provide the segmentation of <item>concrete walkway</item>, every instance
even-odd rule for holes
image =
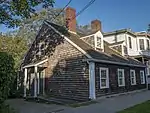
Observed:
[[[67,110],[60,112],[63,113],[116,113],[116,112],[124,109],[135,105],[146,101],[149,100],[150,100],[150,91],[145,91],[137,93],[136,93],[125,95],[109,98],[103,99],[98,100],[98,103],[87,106],[81,107],[74,109],[73,109],[70,111],[66,109]]]
[[[10,99],[12,100],[7,100],[6,103],[7,103],[17,111],[17,113],[53,113],[62,111],[67,108],[64,106],[52,104],[45,104],[32,102],[24,101],[24,99]]]
[[[98,101],[98,103],[89,105],[90,106],[84,106],[76,108],[72,108],[58,105],[48,104],[42,104],[38,103],[28,102],[21,100],[18,99],[12,100],[7,101],[10,105],[19,111],[19,113],[114,113],[116,112],[132,106],[146,101],[149,100],[150,100],[150,91],[144,91],[142,92],[125,95],[109,98],[96,100]]]

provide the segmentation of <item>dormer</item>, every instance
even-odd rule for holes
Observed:
[[[96,50],[104,51],[103,36],[101,32],[101,22],[99,20],[95,20],[91,22],[91,32],[85,36],[81,37],[82,41],[83,40],[90,45]]]

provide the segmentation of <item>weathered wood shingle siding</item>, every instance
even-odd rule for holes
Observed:
[[[118,65],[104,64],[96,63],[96,70],[95,68],[96,74],[96,87],[95,85],[96,89],[96,95],[97,97],[113,94],[126,92],[130,91],[137,90],[141,89],[146,88],[146,84],[141,84],[140,75],[140,70],[144,70],[145,72],[145,68],[135,67],[122,66]],[[99,68],[101,67],[104,67],[109,69],[109,88],[101,89],[100,88],[100,77],[99,70],[100,72]],[[118,86],[118,80],[117,69],[124,69],[125,81],[125,86],[121,87]],[[135,70],[136,78],[136,83],[138,84],[134,85],[131,85],[130,76],[130,69],[131,69]]]
[[[68,98],[72,99],[83,100],[88,99],[89,95],[89,84],[88,65],[86,61],[85,63],[86,56],[74,47],[69,43],[58,33],[52,28],[46,24],[43,24],[41,29],[27,54],[23,63],[23,65],[29,64],[31,63],[38,62],[48,57],[48,63],[46,63],[42,66],[46,67],[45,84],[45,92],[50,96],[55,96],[61,98]]]
[[[86,59],[86,56],[66,41],[63,41],[65,42],[61,44],[56,47],[54,53],[49,58],[49,65],[48,65],[46,77],[48,78],[47,81],[48,82],[46,88],[47,86],[46,92],[49,96],[53,96],[61,98],[65,98],[79,100],[87,100],[89,96],[89,83],[88,66],[87,62],[83,61]]]

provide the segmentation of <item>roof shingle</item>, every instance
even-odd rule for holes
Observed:
[[[62,29],[64,29],[63,27],[49,22],[47,23],[49,24],[57,30],[68,38],[74,43],[82,49],[94,59],[106,61],[118,62],[119,63],[129,64],[145,66],[144,64],[143,64],[139,61],[129,57],[124,57],[117,52],[112,49],[108,46],[107,42],[104,41],[104,50],[105,52],[95,50],[94,48],[85,42],[81,39],[80,40],[80,36],[76,34],[65,32],[65,35],[63,31],[62,33]]]

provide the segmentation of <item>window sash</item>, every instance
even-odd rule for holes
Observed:
[[[99,48],[101,48],[101,37],[96,37],[96,46]]]
[[[108,72],[108,68],[103,68],[101,67],[100,69],[100,74],[99,72],[100,76],[100,89],[109,88],[109,79]],[[103,71],[107,71],[105,72],[106,76],[107,77],[102,77],[101,75],[102,73],[101,72]],[[103,80],[105,80],[106,84],[107,85],[103,86],[102,81]]]
[[[141,84],[145,84],[145,80],[144,71],[140,71],[140,74]]]
[[[133,49],[132,48],[132,44],[131,37],[128,37],[129,41],[129,48]]]
[[[144,39],[139,39],[140,50],[144,50]]]
[[[148,39],[147,41],[147,50],[149,50],[150,48],[150,43]]]
[[[131,85],[136,85],[136,81],[135,70],[130,70],[130,77]]]
[[[124,73],[124,69],[119,69],[117,70],[118,72],[118,86],[125,86],[125,82]],[[120,72],[122,75],[120,77]],[[119,83],[121,82],[122,84]],[[122,81],[120,81],[120,80],[121,80]]]

